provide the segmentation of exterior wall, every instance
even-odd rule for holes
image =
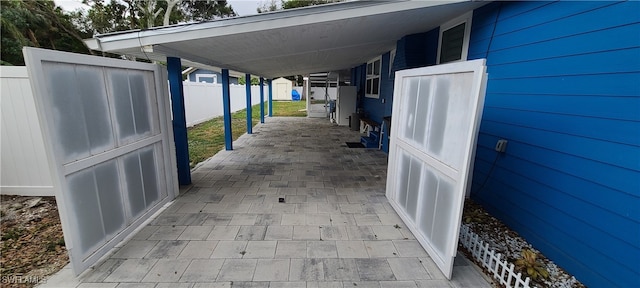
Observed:
[[[53,183],[48,160],[45,151],[44,144],[32,91],[26,67],[1,66],[0,70],[1,136],[1,144],[0,193],[10,195],[37,196],[54,196]]]
[[[489,77],[484,111],[478,143],[471,196],[489,211],[519,233],[551,259],[589,287],[640,287],[640,271],[637,263],[640,258],[640,165],[640,33],[640,2],[561,2],[494,2],[474,11],[468,60],[487,57]],[[435,64],[438,41],[438,28],[425,33],[409,35],[398,41],[393,71]],[[390,112],[393,80],[382,78],[380,99],[361,98],[360,107],[375,121]],[[352,68],[352,76],[359,89],[364,89],[364,65]],[[494,147],[498,139],[507,139],[509,143],[505,154],[497,156]],[[388,56],[383,56],[383,71],[388,68]]]
[[[435,65],[437,57],[437,49],[439,33],[439,28],[435,28],[427,32],[409,35],[402,38],[397,42],[396,55],[393,67],[394,72],[395,71],[414,68]]]
[[[380,95],[379,99],[371,98],[362,97],[358,107],[362,108],[366,117],[381,124],[384,116],[390,116],[392,112],[395,71],[413,68],[433,65],[436,63],[439,29],[437,28],[427,32],[409,35],[402,38],[397,42],[395,58],[391,59],[391,53],[385,53],[382,57]],[[366,64],[352,68],[352,78],[359,91],[358,95],[364,95],[365,75]],[[382,150],[388,153],[388,130],[382,137],[383,141]],[[392,64],[391,70],[388,68]]]
[[[468,59],[487,58],[489,78],[475,164],[472,197],[524,237],[551,259],[589,287],[640,287],[640,271],[637,266],[640,254],[640,97],[640,2],[497,2],[475,10]],[[506,154],[497,156],[493,149],[498,139],[509,140]]]
[[[382,55],[380,82],[379,98],[375,98],[361,97],[361,107],[364,107],[364,111],[365,117],[381,124],[384,116],[390,115],[392,104],[393,79],[389,78],[389,65],[390,53],[388,52]],[[362,80],[360,84],[363,86],[358,90],[364,91],[365,80]],[[366,63],[361,70],[364,73],[366,69]],[[364,95],[363,91],[360,95]],[[383,140],[384,142],[388,140]]]

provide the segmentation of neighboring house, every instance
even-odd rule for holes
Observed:
[[[219,72],[191,67],[186,69],[182,72],[183,76],[186,75],[186,81],[192,82],[220,84],[222,80],[222,74]],[[233,76],[229,77],[230,84],[238,84],[238,78]]]
[[[477,149],[471,197],[525,238],[552,260],[573,274],[588,287],[637,287],[640,283],[640,91],[640,2],[572,2],[494,2],[454,19],[449,19],[433,30],[407,35],[398,40],[396,48],[352,69],[353,83],[365,92],[359,103],[368,118],[378,122],[391,115],[395,71],[449,62],[486,58],[489,78]],[[509,140],[506,155],[498,155],[494,148],[499,139]],[[388,151],[388,141],[385,134],[383,150]]]

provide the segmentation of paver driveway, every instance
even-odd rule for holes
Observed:
[[[387,155],[374,149],[347,148],[345,142],[359,142],[359,134],[344,127],[334,126],[324,119],[292,118],[268,118],[267,123],[256,126],[254,135],[244,135],[234,143],[234,151],[222,151],[196,168],[192,173],[193,183],[167,208],[130,240],[120,245],[109,258],[78,278],[72,277],[68,267],[49,280],[43,287],[334,287],[488,287],[487,283],[465,258],[457,257],[453,281],[446,280],[385,199]]]

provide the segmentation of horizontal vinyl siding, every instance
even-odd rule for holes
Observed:
[[[436,28],[426,32],[407,35],[397,41],[395,58],[391,61],[389,52],[382,55],[382,59],[380,93],[380,98],[378,99],[363,97],[359,105],[363,109],[366,116],[381,124],[384,116],[390,116],[392,112],[395,71],[419,67],[434,65],[436,64],[439,28]],[[388,152],[388,132],[386,130],[382,140],[382,151]],[[360,75],[367,66],[364,65],[352,68],[352,76]],[[355,85],[359,87],[358,89],[364,89],[365,81],[354,81]],[[388,65],[392,65],[390,70]]]
[[[472,196],[491,212],[530,241],[537,248],[588,286],[599,287],[615,286],[628,287],[640,286],[640,115],[640,2],[496,2],[477,9],[474,14],[468,59],[487,58],[489,77],[474,172]],[[497,155],[493,148],[498,139],[509,139],[506,155]]]
[[[365,109],[365,116],[370,119],[379,123],[381,123],[383,119],[386,105],[391,105],[391,102],[386,102],[392,98],[391,93],[388,93],[389,79],[389,72],[388,74],[390,53],[388,52],[383,54],[381,58],[382,63],[381,68],[380,83],[379,98],[373,98],[363,97],[363,106]],[[391,90],[393,89],[393,85],[391,82]],[[384,98],[386,103],[382,103]]]

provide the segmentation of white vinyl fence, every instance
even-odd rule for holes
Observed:
[[[481,240],[479,236],[472,231],[468,225],[464,224],[461,227],[459,240],[463,247],[469,251],[478,262],[491,273],[493,277],[499,281],[499,283],[509,288],[527,288],[531,287],[529,283],[531,278],[527,277],[522,280],[523,274],[514,272],[514,265],[509,263],[506,259],[502,259],[502,255],[489,247],[490,245]]]
[[[26,66],[19,67],[1,66],[0,71],[0,103],[1,115],[0,122],[1,142],[0,157],[1,161],[0,172],[0,194],[31,196],[54,196],[50,167],[44,149],[44,145]],[[192,126],[223,115],[222,100],[222,86],[218,84],[183,82],[185,99],[187,126]],[[231,99],[231,112],[246,109],[246,91],[244,85],[230,85]],[[259,104],[260,98],[259,86],[252,86],[252,105]],[[268,97],[268,86],[264,85],[266,103]]]
[[[1,66],[0,71],[0,95],[1,125],[0,130],[1,134],[0,175],[0,194],[30,196],[54,196],[51,174],[45,151],[43,139],[32,92],[26,67]]]
[[[198,124],[223,115],[222,88],[222,84],[217,84],[190,82],[185,81],[183,84],[185,107],[186,123],[188,127]],[[246,87],[243,85],[230,85],[231,112],[235,112],[246,108]],[[252,105],[260,104],[260,87],[256,85],[251,87]],[[266,84],[264,87],[265,102],[268,102],[268,87]]]

